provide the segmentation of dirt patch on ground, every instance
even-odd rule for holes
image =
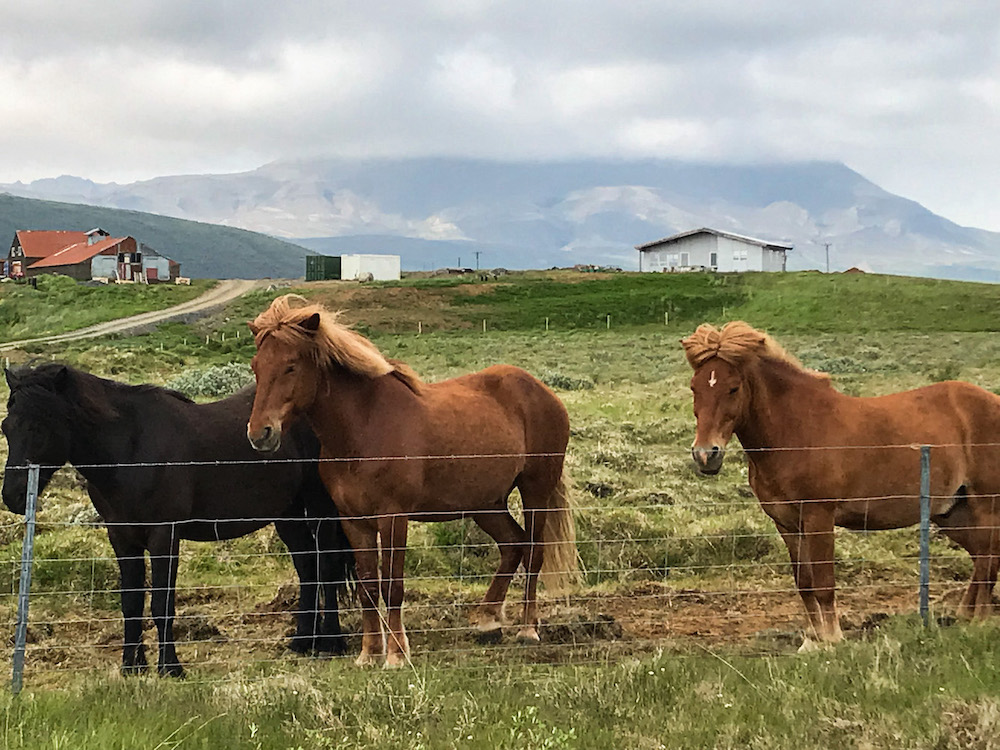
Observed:
[[[725,649],[755,654],[792,654],[801,643],[804,617],[798,595],[778,585],[766,590],[714,590],[674,587],[667,583],[644,582],[603,590],[585,589],[570,597],[545,601],[542,606],[541,645],[530,646],[515,640],[518,598],[512,591],[507,609],[507,623],[496,643],[482,643],[472,625],[481,591],[461,587],[429,593],[413,588],[407,594],[406,622],[415,658],[438,664],[582,663],[667,650],[682,652]],[[176,629],[179,656],[191,673],[206,676],[225,674],[238,666],[298,659],[287,647],[294,623],[296,586],[287,582],[276,586],[270,599],[253,603],[228,590],[179,596]],[[122,626],[119,612],[87,608],[85,601],[55,611],[45,599],[32,609],[26,677],[32,685],[59,685],[60,674],[115,670],[120,662]],[[894,616],[916,612],[916,593],[889,582],[857,590],[845,589],[838,595],[846,637],[863,639]],[[355,602],[343,607],[342,620],[352,657],[360,648],[360,616]],[[959,586],[936,592],[932,602],[944,625],[962,593]],[[155,664],[156,634],[151,619],[145,622],[145,640],[151,663]],[[13,629],[13,610],[4,606],[3,618]]]
[[[351,325],[362,326],[368,329],[394,333],[417,332],[419,323],[424,331],[469,329],[474,326],[458,311],[452,309],[451,301],[457,294],[469,294],[464,289],[480,289],[489,285],[474,285],[434,288],[396,287],[373,287],[351,282],[311,282],[308,286],[311,300],[318,302],[330,309],[343,311],[343,321]]]

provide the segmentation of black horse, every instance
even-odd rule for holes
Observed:
[[[141,627],[145,596],[145,551],[149,551],[151,570],[151,609],[159,640],[158,672],[163,675],[184,676],[173,643],[174,596],[180,540],[213,541],[244,536],[274,521],[278,534],[290,550],[300,583],[296,633],[289,646],[300,653],[310,650],[344,653],[346,641],[340,631],[337,590],[351,570],[352,556],[332,502],[318,476],[316,462],[294,460],[317,458],[319,443],[303,423],[278,456],[289,462],[262,464],[246,440],[246,427],[254,396],[253,387],[214,403],[197,404],[177,392],[150,385],[131,386],[103,379],[58,363],[5,372],[11,393],[2,427],[10,448],[2,488],[3,503],[14,513],[25,513],[28,462],[41,465],[39,491],[43,490],[57,469],[68,461],[85,477],[92,502],[104,520],[120,568],[124,639],[122,672],[144,672],[147,667]]]

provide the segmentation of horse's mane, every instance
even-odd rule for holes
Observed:
[[[30,400],[32,410],[39,414],[54,417],[71,416],[86,423],[96,423],[118,418],[120,413],[112,394],[124,392],[137,393],[158,392],[187,403],[194,403],[191,399],[179,392],[152,385],[133,386],[98,377],[62,363],[50,362],[34,367],[24,367],[15,371],[18,392]]]
[[[287,294],[274,299],[268,309],[258,315],[251,325],[258,348],[267,336],[309,351],[319,367],[326,369],[335,364],[357,375],[372,378],[392,374],[416,393],[423,383],[413,370],[401,362],[387,359],[371,341],[339,321],[340,312],[330,311],[320,304],[310,303],[299,295]],[[319,315],[319,325],[315,331],[303,328],[300,324],[315,315]]]
[[[768,360],[783,363],[804,373],[825,378],[826,376],[806,368],[766,333],[756,329],[743,321],[733,321],[724,325],[721,330],[708,323],[701,324],[694,333],[681,341],[688,361],[692,369],[696,369],[715,356],[736,367],[751,363],[756,360]]]

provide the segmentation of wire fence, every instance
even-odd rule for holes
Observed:
[[[474,531],[472,520],[453,522],[448,533],[411,534],[407,558],[405,620],[415,657],[448,668],[485,668],[506,662],[589,663],[650,650],[734,644],[747,653],[791,654],[800,640],[805,618],[780,537],[764,514],[759,527],[665,535],[637,528],[621,534],[593,533],[576,540],[583,580],[567,595],[542,597],[542,644],[528,646],[512,638],[519,619],[523,579],[517,578],[507,598],[507,629],[498,643],[483,643],[472,621],[499,559],[495,542]],[[94,537],[113,525],[103,519],[44,522],[43,540],[73,537],[66,545],[35,544],[38,467],[6,467],[29,471],[25,519],[6,520],[0,527],[0,539],[23,538],[20,562],[11,555],[0,563],[0,625],[14,637],[3,668],[12,670],[14,691],[20,690],[25,670],[38,685],[56,683],[62,675],[119,669],[123,627],[117,559],[105,541],[94,555]],[[180,659],[197,678],[218,679],[234,669],[286,662],[294,657],[288,650],[299,591],[288,553],[268,529],[240,539],[210,543],[182,542],[178,571],[174,633]],[[836,569],[843,574],[836,596],[847,630],[864,632],[889,615],[920,613],[927,622],[931,609],[949,611],[965,586],[970,566],[965,551],[940,544],[931,555],[930,447],[922,446],[919,476],[921,519],[918,533],[887,563],[877,538],[836,556]],[[342,591],[339,608],[349,651],[342,658],[353,658],[359,650],[361,620],[358,599]],[[597,521],[610,512],[608,504],[576,504],[577,526],[603,529]],[[650,503],[628,506],[657,528],[656,517],[677,512],[671,505]],[[395,456],[348,460],[482,460],[501,456]],[[705,516],[733,510],[735,501],[704,501]],[[156,633],[147,610],[143,623],[146,645],[155,655]],[[873,503],[919,497],[911,495],[850,498]],[[188,463],[122,464],[118,467],[174,466]],[[410,521],[437,520],[432,514],[409,514]],[[186,519],[175,526],[194,521],[226,523],[235,519]],[[253,518],[260,525],[286,518]],[[686,554],[695,547],[710,553]]]

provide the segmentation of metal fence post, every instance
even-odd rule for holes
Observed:
[[[12,691],[16,696],[22,689],[24,663],[25,659],[30,587],[32,570],[39,477],[39,465],[29,463],[25,512],[26,526],[22,552],[14,651],[13,662]]]
[[[925,445],[920,448],[921,464],[920,503],[920,569],[919,610],[925,627],[928,623],[929,615],[929,551],[930,529],[930,446]]]

